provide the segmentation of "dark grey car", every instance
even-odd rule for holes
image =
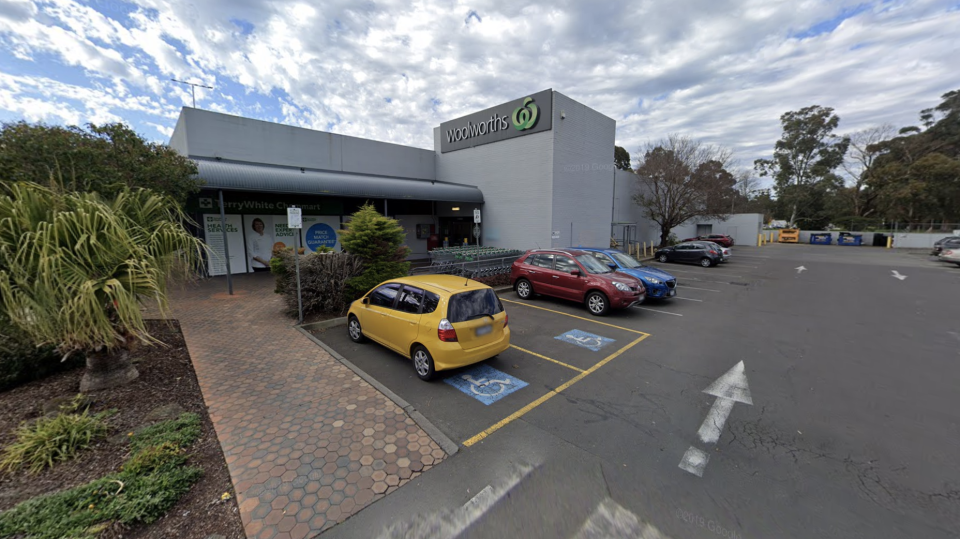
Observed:
[[[933,248],[932,255],[938,255],[944,249],[944,244],[949,242],[952,243],[960,242],[960,236],[950,236],[941,239],[934,243]]]
[[[695,263],[705,267],[710,267],[719,264],[722,260],[722,255],[713,244],[700,242],[684,242],[675,246],[663,248],[655,252],[655,258],[661,262],[676,262]]]

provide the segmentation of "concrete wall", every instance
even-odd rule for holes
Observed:
[[[613,180],[616,169],[613,165],[616,124],[614,120],[558,92],[554,92],[553,107],[553,182],[551,231],[560,231],[560,238],[551,241],[552,247],[580,246],[609,246],[611,206],[613,199]],[[489,191],[481,186],[486,198]]]
[[[411,249],[411,253],[408,259],[423,258],[428,256],[427,243],[428,239],[418,239],[416,235],[416,224],[430,224],[437,225],[435,218],[429,215],[398,215],[394,217],[404,229],[406,236],[405,244]]]
[[[363,139],[184,107],[171,140],[171,145],[185,155],[201,157],[219,157],[223,159],[336,171],[431,180],[436,179],[434,153],[428,150]]]
[[[434,129],[437,180],[478,186],[484,194],[482,237],[483,245],[522,249],[551,245],[550,239],[553,205],[552,171],[553,167],[553,131],[548,131],[443,154],[440,153],[440,127]],[[450,211],[438,203],[438,215],[448,215]],[[467,212],[472,216],[472,208],[461,206],[460,214]]]

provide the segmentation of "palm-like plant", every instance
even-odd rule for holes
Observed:
[[[203,243],[183,227],[186,218],[171,199],[144,189],[122,191],[114,200],[105,200],[95,193],[68,193],[30,183],[9,183],[0,195],[0,311],[38,344],[53,344],[64,356],[81,350],[87,355],[87,369],[81,382],[81,391],[91,391],[121,385],[139,376],[127,353],[138,343],[157,343],[145,326],[140,303],[154,303],[162,313],[167,309],[166,288],[168,277],[195,269],[202,259]]]

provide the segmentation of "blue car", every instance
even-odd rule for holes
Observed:
[[[577,247],[578,250],[590,252],[602,262],[616,271],[625,273],[642,281],[646,289],[646,299],[664,299],[674,297],[676,293],[677,278],[663,270],[644,265],[631,256],[617,249],[607,248],[589,248]]]

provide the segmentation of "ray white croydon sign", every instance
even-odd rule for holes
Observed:
[[[552,90],[548,89],[476,113],[443,123],[440,127],[441,145],[441,153],[449,152],[549,130],[552,128]]]

